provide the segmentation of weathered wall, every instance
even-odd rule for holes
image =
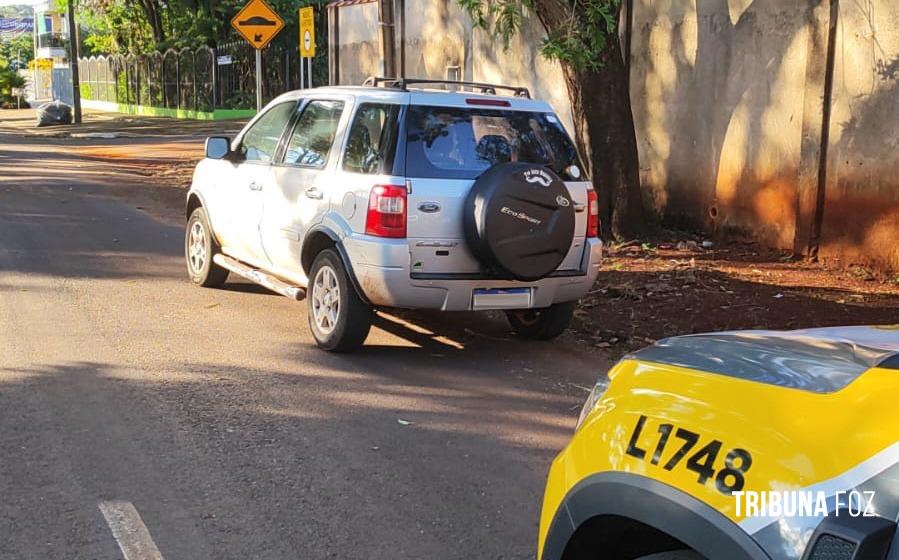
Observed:
[[[446,79],[447,66],[464,66],[465,43],[470,34],[466,27],[467,20],[455,0],[433,0],[425,1],[407,0],[405,14],[406,37],[405,56],[405,75],[411,77],[438,79]]]
[[[638,134],[642,179],[652,208],[667,219],[710,228],[751,232],[772,244],[791,248],[794,234],[808,40],[807,1],[695,0],[650,1],[636,0],[632,44],[632,102]]]
[[[828,258],[841,257],[844,262],[873,260],[899,271],[899,3],[895,0],[867,0],[863,2],[842,2],[837,33],[825,211],[823,225],[821,255]]]
[[[378,10],[376,2],[366,4],[350,5],[339,8],[339,39],[338,56],[340,61],[338,83],[345,85],[360,85],[366,77],[380,74],[381,60],[380,47],[378,35]]]
[[[776,246],[804,251],[814,234],[812,228],[818,195],[818,167],[821,154],[828,30],[833,15],[836,19],[834,81],[820,257],[848,262],[867,262],[899,270],[899,4],[893,0],[844,1],[832,12],[829,0],[635,0],[631,87],[640,150],[641,174],[651,208],[668,220],[715,230],[738,231]]]

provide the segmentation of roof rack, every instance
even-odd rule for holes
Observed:
[[[408,86],[413,85],[452,85],[466,87],[476,89],[485,94],[496,95],[496,89],[512,91],[515,96],[530,99],[531,97],[529,90],[525,87],[462,81],[431,79],[409,78],[394,78],[370,76],[363,83],[364,86],[378,87],[382,85],[389,88],[393,88],[408,91]]]

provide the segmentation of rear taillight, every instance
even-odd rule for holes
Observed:
[[[407,192],[405,186],[389,185],[377,185],[371,189],[367,214],[365,232],[369,235],[390,238],[405,238],[407,230],[407,212],[406,208]]]
[[[599,237],[600,222],[599,217],[599,212],[598,197],[596,192],[592,187],[588,187],[588,202],[587,206],[588,213],[586,237],[591,238]]]

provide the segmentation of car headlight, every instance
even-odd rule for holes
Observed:
[[[586,418],[593,410],[608,388],[609,383],[609,379],[604,376],[598,380],[589,394],[585,403],[580,413],[576,426],[575,431],[579,429]]]

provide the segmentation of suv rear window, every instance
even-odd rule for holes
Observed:
[[[434,178],[475,179],[494,164],[509,162],[523,162],[545,165],[560,174],[566,167],[579,163],[576,149],[556,116],[550,113],[545,113],[489,109],[476,109],[429,106],[411,106],[408,113],[407,130],[406,174],[413,177]]]

